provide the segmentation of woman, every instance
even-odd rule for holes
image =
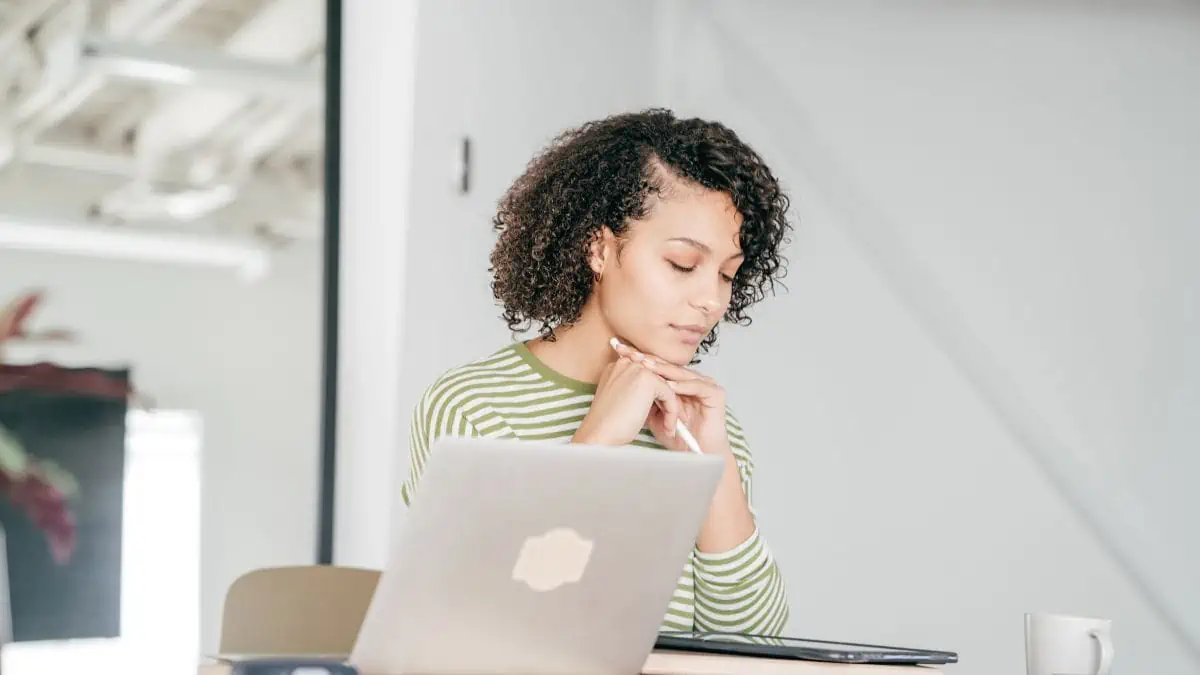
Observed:
[[[432,442],[444,434],[686,449],[675,433],[675,419],[682,419],[704,452],[724,456],[727,467],[661,628],[665,631],[721,631],[778,636],[788,620],[789,607],[781,574],[757,529],[749,497],[754,464],[741,425],[727,409],[721,385],[687,367],[716,342],[718,321],[750,323],[746,313],[784,273],[781,249],[786,241],[788,200],[762,159],[726,127],[709,121],[677,119],[670,111],[653,110],[599,120],[563,134],[529,165],[503,198],[493,224],[501,234],[492,255],[493,289],[509,328],[518,333],[537,326],[538,338],[514,344],[444,374],[426,390],[413,414],[411,434],[411,475],[401,491],[406,504],[416,488]],[[616,351],[609,343],[614,336],[624,344]]]

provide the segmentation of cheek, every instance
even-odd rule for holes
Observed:
[[[636,288],[638,293],[652,300],[656,300],[660,302],[669,302],[670,298],[679,293],[679,275],[667,265],[647,262],[635,267],[630,268],[629,281]]]
[[[679,285],[678,275],[665,265],[654,265],[639,261],[636,265],[632,260],[622,267],[619,277],[613,277],[606,304],[606,311],[612,315],[622,317],[626,320],[641,323],[656,321],[670,315],[668,310],[678,303]]]

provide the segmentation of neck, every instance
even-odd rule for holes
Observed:
[[[556,330],[554,342],[538,338],[526,343],[531,352],[551,369],[567,377],[589,383],[597,383],[603,370],[617,358],[609,343],[614,334],[600,315],[585,310],[579,321],[571,326]]]

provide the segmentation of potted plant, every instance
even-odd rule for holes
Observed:
[[[72,476],[52,462],[36,459],[27,454],[11,433],[0,424],[0,493],[29,516],[36,527],[45,533],[53,559],[60,564],[66,564],[73,552],[76,535],[75,520],[69,501],[76,493],[78,488]]]
[[[0,423],[0,498],[6,498],[30,517],[37,528],[45,533],[52,557],[58,564],[65,564],[71,557],[75,545],[76,531],[75,522],[69,501],[78,493],[78,486],[72,475],[52,462],[37,459],[29,454],[14,435]],[[4,347],[13,340],[31,337],[24,324],[41,298],[40,292],[25,293],[6,308],[0,310],[0,367],[4,362]],[[66,334],[61,331],[50,331],[38,337],[61,340]],[[0,546],[0,556],[6,552]]]

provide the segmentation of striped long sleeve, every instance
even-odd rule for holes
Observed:
[[[760,635],[779,636],[785,630],[790,610],[785,584],[773,555],[757,528],[746,540],[731,550],[719,553],[694,552],[695,586],[695,630]],[[752,486],[753,460],[740,425],[732,414],[727,414],[727,425],[742,484],[753,513]]]
[[[400,488],[404,504],[410,504],[436,440],[448,436],[485,437],[568,443],[592,404],[596,386],[567,378],[540,362],[522,343],[515,343],[490,355],[446,372],[425,390],[410,418],[408,476]],[[664,631],[719,631],[778,636],[786,625],[789,610],[784,585],[773,557],[757,530],[746,541],[729,551],[715,554],[694,550],[684,567],[660,628]],[[739,422],[729,413],[726,424],[746,495],[750,498],[754,463]],[[646,448],[662,449],[649,430],[643,430],[631,443]]]
[[[477,437],[482,435],[465,413],[464,407],[455,398],[456,389],[453,380],[443,379],[425,391],[412,413],[409,434],[409,478],[401,485],[401,496],[406,506],[411,505],[411,500],[429,457],[431,443],[444,436],[461,437]]]

